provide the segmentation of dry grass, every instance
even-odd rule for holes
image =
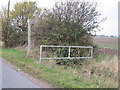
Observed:
[[[118,73],[118,57],[116,56],[112,56],[114,57],[108,60],[106,57],[106,60],[102,60],[101,62],[94,61],[96,60],[87,61],[85,61],[89,63],[87,64],[86,65],[82,67],[82,70],[86,72],[86,73],[90,73],[90,71],[93,75],[93,73],[101,71],[106,70],[109,72],[113,72],[112,73],[117,75]],[[93,71],[93,69],[94,69],[94,70]]]
[[[118,86],[118,58],[117,56],[113,56],[113,58],[109,59],[110,58],[105,58],[105,60],[103,60],[100,62],[98,62],[94,60],[92,62],[92,60],[90,61],[86,61],[86,65],[83,66],[80,70],[82,69],[83,73],[82,72],[82,77],[88,80],[89,81],[95,82],[97,79],[99,86],[100,87],[104,87],[105,84],[107,88],[108,87],[114,87]]]
[[[104,60],[96,66],[99,67],[102,71],[104,69],[108,69],[109,71],[114,73],[115,74],[119,73],[118,72],[118,57],[117,56],[113,56],[113,59],[111,60]]]

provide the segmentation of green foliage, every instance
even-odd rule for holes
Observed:
[[[32,38],[35,44],[35,46],[43,44],[56,45],[62,45],[81,46],[93,46],[94,48],[94,45],[92,41],[93,37],[93,35],[92,33],[98,31],[96,30],[99,26],[99,22],[100,24],[101,20],[99,20],[100,13],[96,10],[97,4],[95,3],[91,3],[83,1],[76,1],[74,2],[70,1],[66,1],[68,2],[64,2],[56,3],[55,6],[51,9],[43,9],[41,12],[41,9],[36,6],[36,2],[20,2],[15,4],[14,9],[10,12],[10,16],[9,21],[7,17],[5,12],[4,15],[2,18],[6,18],[3,21],[3,41],[5,42],[5,46],[8,47],[12,47],[25,44],[27,43],[27,28],[28,24],[27,22],[28,18],[30,18],[34,20],[34,16],[37,19],[35,25],[32,25]],[[79,53],[82,56],[84,56],[88,51],[84,49]],[[63,49],[62,52],[63,54],[59,55],[62,56],[62,57],[66,55],[66,49]],[[75,60],[72,62],[69,59],[70,63],[78,63],[82,60],[78,60],[78,62]],[[73,50],[72,53],[73,53],[72,56],[76,56],[76,50]],[[65,62],[63,61],[65,64],[66,62],[65,60]]]
[[[9,32],[10,34],[8,40],[7,38],[8,42],[8,47],[15,47],[20,45],[24,45],[27,41],[26,35],[27,37],[27,32],[23,31],[20,30],[22,29],[17,27],[11,26],[9,26]]]
[[[27,42],[27,28],[28,24],[27,22],[28,18],[33,18],[35,17],[35,13],[36,11],[40,11],[41,10],[37,7],[36,2],[29,1],[31,2],[19,2],[15,4],[13,9],[12,10],[11,12],[10,10],[10,16],[8,19],[7,14],[8,16],[7,11],[7,9],[5,8],[1,11],[0,16],[0,17],[2,20],[2,40],[5,44],[5,47],[14,47],[28,43]]]
[[[14,21],[17,26],[21,26],[23,29],[23,27],[27,28],[27,22],[28,18],[33,18],[35,13],[35,12],[39,10],[37,6],[36,7],[36,2],[19,2],[21,3],[17,3],[14,5],[14,9],[10,12],[11,17],[13,21],[13,23]]]
[[[100,15],[100,14],[96,9],[96,3],[92,3],[84,2],[77,1],[77,2],[63,2],[55,4],[55,6],[51,9],[53,10],[47,9],[43,10],[43,11],[39,17],[40,17],[36,25],[34,25],[34,35],[35,40],[41,40],[38,42],[40,43],[36,42],[38,45],[42,43],[43,44],[60,45],[77,45],[88,46],[93,45],[92,40],[93,37],[92,32],[96,32],[96,30],[99,26],[100,19],[99,21],[98,19]]]
[[[21,28],[16,27],[11,25],[7,25],[7,21],[2,21],[3,28],[2,33],[2,40],[4,43],[6,48],[7,47],[16,47],[16,46],[25,44],[27,40],[26,38],[27,34],[25,31],[21,31]]]
[[[73,2],[67,1],[68,2],[64,2],[56,3],[55,6],[51,9],[46,10],[46,8],[41,15],[36,25],[34,25],[35,30],[33,33],[35,34],[33,35],[37,45],[43,44],[54,45],[62,45],[79,46],[91,46],[95,47],[95,46],[92,41],[93,37],[94,37],[92,33],[98,31],[95,29],[99,28],[99,24],[101,20],[98,19],[100,15],[100,13],[96,10],[97,4],[95,3],[91,3],[83,1],[77,1]],[[84,50],[83,49],[81,53],[78,53],[82,56],[84,56],[84,55],[88,51]],[[61,52],[64,54],[62,56],[63,58],[65,54],[66,56],[66,49],[65,49]],[[66,60],[61,60],[60,59],[61,63],[65,62],[66,64]],[[74,63],[69,60],[67,62]],[[81,60],[78,60],[78,63],[81,62]],[[77,54],[75,53],[72,55],[74,56]],[[39,43],[38,41],[39,39]],[[57,61],[59,61],[58,59]],[[74,62],[76,63],[76,61]]]

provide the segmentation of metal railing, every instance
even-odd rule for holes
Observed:
[[[79,59],[88,58],[92,58],[93,52],[93,47],[89,46],[61,46],[47,45],[41,45],[40,48],[40,63],[42,59]],[[57,47],[55,48],[60,47],[69,48],[68,51],[68,57],[58,58],[43,58],[42,55],[42,47]],[[71,53],[70,52],[71,48],[86,48],[91,49],[90,53],[91,51],[91,55],[88,57],[70,57]]]

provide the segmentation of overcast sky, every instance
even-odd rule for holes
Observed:
[[[106,35],[118,35],[118,1],[120,0],[86,0],[84,1],[89,1],[89,2],[93,1],[94,2],[98,2],[98,9],[101,13],[103,18],[107,17],[107,20],[100,24],[101,26],[101,31],[96,33],[99,35],[103,35],[101,34]],[[56,1],[60,1],[60,0],[27,0],[30,1],[36,1],[38,6],[41,7],[48,7],[48,8],[52,6]],[[8,0],[0,0],[0,7],[1,5],[0,10],[3,6],[6,7],[7,7],[7,4]],[[12,9],[14,4],[17,2],[26,1],[24,0],[10,0],[11,2],[11,6],[10,8]],[[61,1],[65,1],[66,0],[62,0]]]

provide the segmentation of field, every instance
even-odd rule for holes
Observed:
[[[93,40],[93,42],[103,48],[117,49],[118,49],[118,38],[114,38],[106,37],[95,37]]]
[[[118,38],[106,37],[95,37],[93,40],[93,42],[99,46],[99,53],[113,55],[117,55],[118,51],[118,50],[120,47],[118,47]]]

